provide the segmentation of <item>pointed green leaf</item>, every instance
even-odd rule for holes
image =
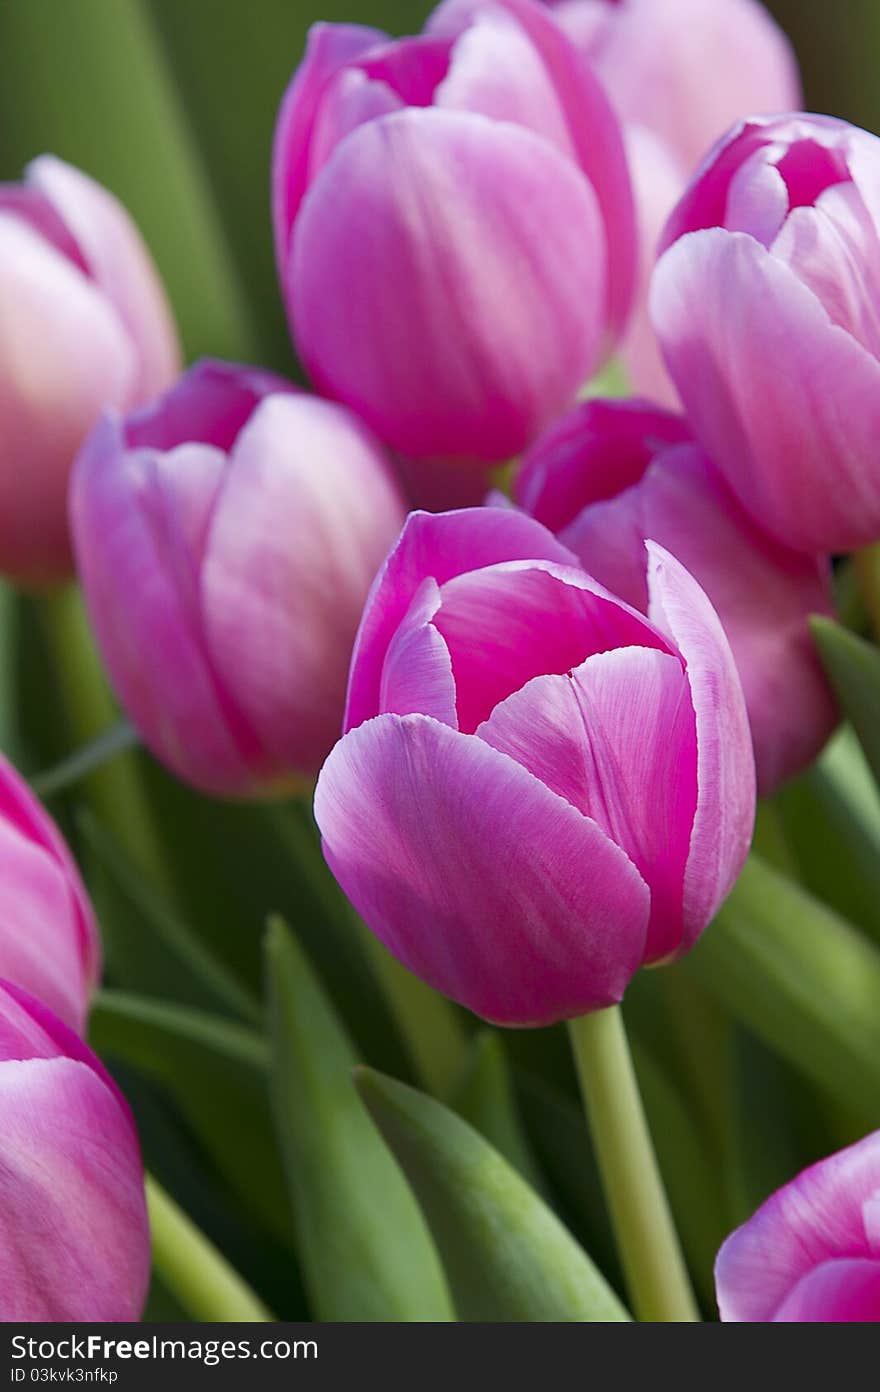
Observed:
[[[880,952],[860,931],[752,854],[726,905],[679,969],[696,977],[738,1018],[802,1072],[856,1111],[870,1127],[880,1123]]]
[[[529,1141],[521,1122],[501,1035],[496,1031],[487,1029],[480,1032],[473,1041],[467,1060],[465,1072],[450,1100],[454,1109],[504,1156],[538,1193],[543,1191],[543,1180]]]
[[[880,783],[880,650],[872,644],[850,632],[830,619],[816,616],[811,619],[811,627],[824,667],[844,714],[852,723],[876,780]]]
[[[480,1322],[614,1322],[628,1319],[626,1311],[593,1263],[560,1221],[506,1160],[467,1123],[431,1098],[370,1069],[357,1070],[357,1088],[409,1178],[437,1239],[461,1320]]]
[[[287,926],[277,918],[270,923],[266,941],[266,963],[272,1045],[272,1091],[293,1206],[299,1256],[316,1318],[325,1321],[445,1321],[453,1317],[436,1250],[414,1199],[396,1163],[376,1131],[352,1084],[351,1071],[357,1057],[309,963]]]

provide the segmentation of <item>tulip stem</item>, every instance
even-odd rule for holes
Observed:
[[[147,1175],[145,1181],[152,1245],[153,1267],[167,1289],[196,1321],[219,1322],[271,1322],[275,1318],[219,1251],[165,1191],[152,1176]]]
[[[859,589],[875,640],[880,640],[880,543],[876,543],[855,552],[852,557],[852,563]]]
[[[79,591],[75,586],[40,594],[37,601],[68,724],[75,744],[80,747],[118,726],[120,717],[108,687],[93,641]],[[160,888],[170,895],[165,861],[140,779],[135,750],[127,750],[93,768],[84,781],[84,789],[98,820],[114,831],[133,862]]]
[[[649,1322],[688,1322],[700,1320],[646,1121],[620,1009],[618,1005],[569,1022],[571,1041],[587,1116],[596,1149],[599,1166],[633,1306],[639,1320]]]

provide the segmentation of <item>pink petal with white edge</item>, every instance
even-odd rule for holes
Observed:
[[[439,587],[433,577],[427,577],[417,591],[406,617],[396,631],[387,650],[382,672],[380,702],[381,712],[402,715],[419,713],[431,716],[454,729],[458,728],[455,684],[448,647],[432,622],[442,603]]]
[[[311,187],[296,222],[289,279],[294,337],[316,387],[356,411],[382,440],[408,456],[506,460],[519,453],[572,398],[597,363],[604,326],[605,234],[593,189],[570,161],[529,130],[472,114],[413,108],[359,126],[340,144]]]
[[[683,399],[695,433],[748,510],[772,533],[792,548],[814,553],[848,551],[880,536],[880,474],[872,467],[880,431],[880,365],[847,331],[833,325],[820,301],[785,265],[749,236],[716,229],[681,238],[661,259],[653,276],[652,313],[670,372]]]
[[[464,736],[427,717],[387,715],[364,724],[342,738],[323,768],[316,791],[315,809],[328,865],[360,914],[396,957],[430,984],[491,1022],[515,1026],[543,1025],[617,1002],[642,959],[649,904],[648,889],[627,856],[591,821],[512,760],[475,738]]]
[[[774,1317],[774,1322],[869,1322],[880,1323],[880,1261],[850,1260],[830,1261],[816,1268],[801,1280]]]
[[[439,514],[412,513],[373,584],[363,612],[351,664],[345,726],[346,731],[381,712],[380,690],[385,653],[425,578],[433,577],[440,586],[455,575],[507,560],[547,560],[564,565],[577,565],[577,560],[545,527],[517,511],[495,508],[475,508]]]
[[[697,756],[697,802],[684,881],[682,952],[694,944],[734,885],[747,855],[753,834],[756,800],[754,756],[742,686],[729,645],[718,617],[701,587],[673,556],[648,540],[649,617],[672,639],[684,661],[696,720]]]
[[[836,1259],[871,1258],[876,1265],[880,1254],[873,1249],[866,1233],[863,1209],[880,1191],[880,1133],[874,1133],[858,1143],[815,1164],[769,1198],[748,1221],[727,1238],[718,1255],[715,1271],[720,1317],[727,1322],[766,1322],[774,1319],[798,1284],[823,1264]]]

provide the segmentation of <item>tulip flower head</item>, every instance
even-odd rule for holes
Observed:
[[[724,1322],[880,1322],[880,1131],[812,1166],[768,1199],[755,1214],[728,1238],[720,1250],[715,1271],[719,1310]]]
[[[490,463],[517,455],[588,380],[622,328],[630,305],[635,269],[634,215],[622,138],[609,104],[588,66],[542,8],[531,0],[446,0],[420,36],[395,40],[377,31],[348,25],[317,25],[280,111],[274,149],[273,206],[279,276],[296,344],[318,390],[351,406],[386,443],[409,458]]]
[[[880,435],[880,334],[877,311],[880,294],[880,139],[830,117],[797,115],[750,120],[730,133],[707,158],[668,223],[652,289],[652,314],[668,367],[696,434],[745,506],[762,525],[790,547],[816,553],[848,550],[880,537],[880,473],[876,466],[876,443]]]
[[[368,925],[410,969],[484,1018],[505,1025],[541,1025],[616,1003],[639,966],[677,956],[692,946],[738,875],[750,839],[754,810],[754,766],[741,685],[718,618],[697,583],[661,548],[649,546],[649,618],[601,588],[545,527],[512,510],[484,508],[439,515],[413,514],[377,580],[364,614],[352,663],[345,734],[326,762],[316,789],[315,810],[329,867]]]
[[[100,974],[100,945],[97,927],[85,886],[59,830],[11,764],[0,756],[0,976],[26,989],[48,1005],[70,1028],[83,1033],[90,999]]]
[[[104,407],[128,412],[171,384],[180,366],[177,336],[161,284],[138,231],[118,201],[85,174],[47,155],[29,165],[23,183],[0,185],[0,572],[32,585],[65,580],[73,570],[67,519],[67,482],[75,454]]]
[[[763,532],[746,513],[710,459],[695,442],[684,419],[642,401],[592,401],[578,406],[542,437],[528,455],[517,478],[515,497],[524,509],[551,528],[596,579],[644,613],[649,603],[645,541],[651,537],[677,557],[705,590],[725,628],[743,684],[755,748],[759,789],[764,795],[814,760],[837,721],[836,709],[807,624],[811,613],[832,614],[829,561],[792,551]]]
[[[10,983],[0,981],[0,1321],[69,1322],[133,1321],[140,1318],[149,1282],[150,1248],[139,1147],[132,1116],[116,1085],[90,1050],[44,1006]]]
[[[153,752],[185,780],[217,796],[241,797],[277,794],[316,772],[339,732],[349,656],[367,589],[403,519],[403,505],[383,454],[365,428],[340,406],[299,393],[271,374],[208,361],[192,368],[164,398],[126,420],[108,415],[94,431],[77,461],[71,493],[71,519],[81,583],[102,654],[121,702]]]

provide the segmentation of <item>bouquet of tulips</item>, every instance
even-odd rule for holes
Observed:
[[[186,104],[193,6],[71,0],[57,14],[110,35],[73,79],[97,150],[119,138],[142,186],[163,188],[152,236],[108,189],[66,159],[43,153],[0,189],[0,746],[0,1317],[4,1321],[880,1321],[880,244],[880,138],[831,115],[806,114],[792,46],[757,0],[442,0],[418,34],[392,38],[364,0],[362,23],[316,23],[286,88],[262,93],[275,118],[273,150],[246,140],[203,168],[196,136],[218,110],[219,87]],[[11,0],[0,43],[41,95],[56,71],[28,0]],[[276,285],[233,269],[269,227],[270,185]],[[232,196],[253,169],[266,188],[266,210]],[[222,204],[238,205],[243,238],[224,234]],[[65,145],[60,109],[39,132]]]

